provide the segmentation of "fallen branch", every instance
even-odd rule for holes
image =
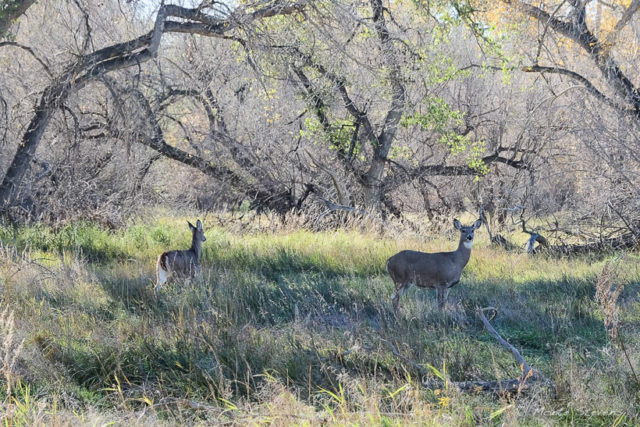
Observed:
[[[552,384],[553,383],[541,373],[530,366],[519,352],[519,351],[503,338],[501,336],[490,323],[483,312],[490,311],[494,312],[492,319],[497,315],[497,310],[493,307],[487,307],[485,308],[477,309],[476,313],[489,333],[497,340],[500,345],[509,350],[514,358],[519,364],[521,366],[522,374],[519,378],[519,382],[523,383],[528,379],[537,380],[541,380],[548,384]]]
[[[491,320],[497,315],[497,309],[490,307],[486,308],[478,309],[476,313],[491,335],[504,347],[509,350],[514,358],[521,365],[522,375],[516,379],[496,380],[487,381],[483,380],[452,382],[447,381],[447,386],[452,387],[460,391],[486,391],[503,394],[504,393],[520,393],[531,388],[532,384],[537,381],[541,381],[548,385],[552,391],[555,390],[554,384],[541,373],[530,366],[516,348],[509,343],[498,333],[484,314],[487,311],[494,311]],[[393,354],[418,372],[424,377],[429,376],[429,372],[424,368],[402,354],[393,343],[387,340],[381,339],[391,350]],[[437,380],[424,380],[420,383],[425,387],[430,389],[443,388],[442,382]]]
[[[342,205],[334,203],[328,200],[316,193],[316,197],[318,197],[328,208],[320,214],[314,221],[313,226],[314,228],[318,228],[318,225],[321,220],[328,215],[334,212],[341,211],[347,212],[356,215],[366,216],[367,214],[364,210],[349,206]]]
[[[562,244],[549,246],[539,251],[537,246],[533,253],[541,253],[564,256],[565,255],[578,255],[590,253],[606,252],[624,250],[636,250],[640,245],[640,241],[633,233],[628,233],[620,236],[602,240],[597,242],[581,244]]]

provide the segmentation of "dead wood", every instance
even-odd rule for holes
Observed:
[[[491,237],[491,241],[492,245],[502,247],[504,250],[511,251],[519,248],[519,246],[514,244],[506,239],[505,237],[500,234],[497,234]]]
[[[497,340],[499,344],[511,352],[512,355],[521,367],[522,371],[521,377],[519,377],[519,381],[523,383],[530,378],[533,380],[541,380],[550,385],[551,381],[538,371],[533,369],[515,347],[514,347],[499,334],[491,324],[484,314],[487,311],[493,311],[492,320],[497,314],[497,310],[493,307],[487,307],[485,308],[477,309],[476,313],[489,333]]]
[[[586,244],[562,244],[544,247],[543,249],[535,248],[533,253],[543,253],[557,255],[578,255],[590,253],[604,252],[620,250],[629,250],[638,249],[640,241],[633,233],[628,233],[620,236]]]
[[[521,376],[515,379],[495,380],[483,380],[463,381],[453,382],[447,381],[446,385],[454,388],[460,391],[486,391],[500,394],[509,393],[519,393],[530,390],[536,382],[542,382],[549,386],[553,393],[555,389],[554,383],[540,372],[529,365],[519,351],[514,347],[499,334],[491,324],[489,319],[485,316],[485,312],[492,311],[493,313],[491,320],[497,315],[497,310],[493,307],[487,307],[485,308],[477,309],[476,313],[489,333],[497,340],[499,344],[509,351],[520,366],[522,371]],[[423,377],[429,376],[429,372],[421,366],[401,353],[394,344],[387,340],[381,339],[390,349],[395,356],[418,372]],[[432,389],[441,388],[445,385],[439,380],[422,380],[421,385],[427,388]]]

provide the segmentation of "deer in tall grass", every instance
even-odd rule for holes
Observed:
[[[195,226],[188,221],[187,222],[192,233],[192,241],[191,248],[187,250],[175,250],[162,253],[158,258],[156,268],[157,281],[154,290],[156,295],[160,288],[171,276],[186,277],[193,277],[201,271],[199,261],[201,254],[201,248],[202,242],[206,241],[202,224],[198,218]]]
[[[389,258],[386,264],[386,269],[395,284],[395,292],[392,299],[393,309],[397,312],[399,300],[402,294],[408,289],[411,284],[421,288],[435,288],[437,292],[437,299],[439,310],[444,308],[449,288],[455,285],[459,282],[462,271],[469,261],[474,237],[474,231],[482,225],[480,218],[472,226],[463,226],[458,220],[454,219],[454,227],[460,231],[460,238],[457,250],[450,252],[428,253],[409,250],[402,251]]]

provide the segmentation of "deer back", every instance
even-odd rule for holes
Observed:
[[[180,275],[194,275],[199,267],[199,262],[197,254],[191,250],[175,250],[173,251],[165,252],[160,257],[160,266],[166,271]]]
[[[469,258],[465,259],[457,252],[426,253],[417,251],[405,250],[391,257],[388,262],[387,267],[389,273],[394,281],[398,283],[412,283],[419,287],[435,287],[439,285],[451,284],[459,280],[461,272]]]

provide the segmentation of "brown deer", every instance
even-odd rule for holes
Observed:
[[[201,255],[201,245],[206,239],[201,221],[198,219],[195,227],[187,221],[192,233],[192,241],[191,248],[187,250],[175,250],[162,253],[158,258],[156,267],[157,281],[153,292],[157,294],[162,285],[172,276],[185,277],[194,277],[200,270],[199,260]]]
[[[474,237],[474,231],[482,225],[480,218],[472,226],[463,226],[458,220],[454,218],[454,227],[460,231],[460,238],[457,250],[452,252],[428,253],[409,250],[402,251],[392,256],[386,263],[386,269],[395,284],[395,291],[392,301],[394,312],[397,312],[400,297],[412,284],[422,288],[435,288],[437,292],[438,309],[444,308],[449,288],[458,283],[463,269],[469,261]]]

